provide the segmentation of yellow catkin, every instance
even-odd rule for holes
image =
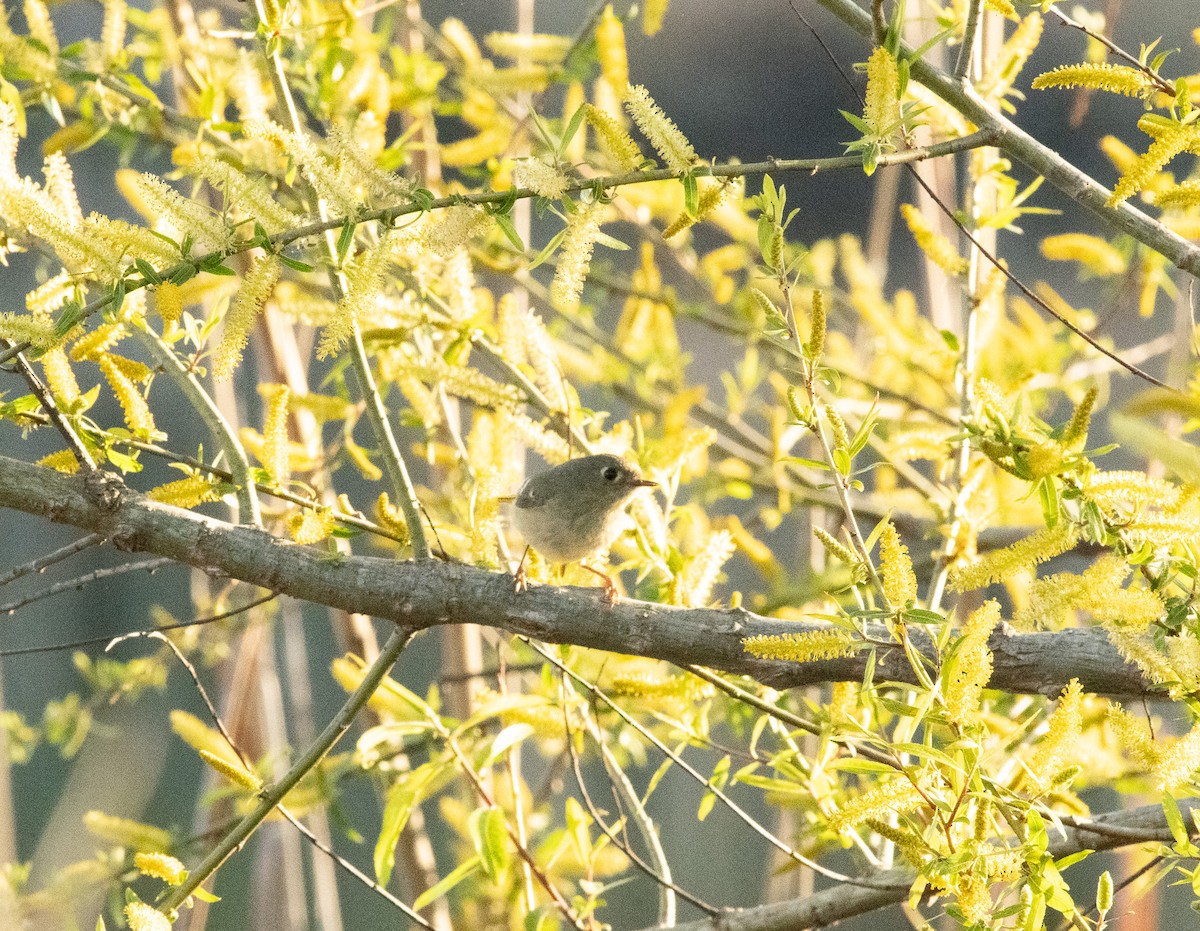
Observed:
[[[960,255],[948,238],[936,232],[916,207],[910,204],[902,204],[901,212],[918,245],[930,260],[948,274],[957,277],[966,273],[968,266],[967,260]]]
[[[252,328],[265,303],[270,296],[281,274],[282,266],[277,255],[269,254],[257,260],[246,275],[236,297],[225,316],[223,336],[213,360],[213,375],[218,379],[228,379],[240,362]]]
[[[993,655],[987,645],[988,638],[1000,620],[1000,609],[997,601],[989,600],[970,615],[964,625],[952,664],[947,664],[943,687],[947,716],[955,723],[961,726],[973,722],[979,711],[981,693],[990,679],[993,667]]]
[[[852,551],[844,545],[823,528],[814,526],[813,533],[829,552],[848,565],[853,566],[858,564],[858,560]]]
[[[0,336],[12,342],[29,342],[39,347],[53,346],[57,338],[53,321],[39,320],[32,315],[7,312],[0,312]]]
[[[86,830],[94,836],[112,845],[125,847],[136,851],[155,852],[165,852],[171,846],[171,837],[168,831],[135,821],[107,814],[97,810],[89,810],[83,817],[83,824]]]
[[[61,450],[40,458],[36,464],[66,474],[74,474],[78,472],[80,465],[74,453],[70,450]]]
[[[1161,129],[1149,148],[1121,177],[1107,201],[1108,207],[1116,206],[1147,187],[1162,168],[1183,151],[1193,151],[1200,148],[1200,128],[1194,123],[1175,123]]]
[[[764,635],[744,639],[742,643],[745,651],[760,658],[801,662],[835,659],[850,655],[854,650],[854,643],[850,634],[836,628],[775,636]]]
[[[1178,677],[1168,658],[1159,651],[1152,637],[1129,628],[1113,626],[1105,629],[1109,640],[1125,660],[1137,666],[1145,678],[1157,684],[1178,683]]]
[[[901,541],[895,526],[889,521],[884,525],[880,538],[880,568],[883,581],[884,596],[893,610],[901,610],[917,598],[917,581],[907,548]]]
[[[570,216],[560,251],[556,273],[550,289],[551,298],[557,308],[567,309],[578,305],[583,286],[589,269],[592,252],[600,231],[600,222],[605,208],[599,202],[580,206]]]
[[[79,388],[65,350],[61,347],[55,347],[43,353],[41,361],[50,388],[61,406],[70,406],[80,395]]]
[[[664,229],[662,235],[664,239],[668,239],[703,220],[723,203],[730,194],[739,190],[739,185],[732,179],[726,179],[718,183],[702,181],[700,195],[695,214],[683,213]]]
[[[643,8],[642,30],[644,35],[653,36],[660,30],[668,8],[669,0],[647,0],[642,4]]]
[[[331,509],[312,509],[306,508],[287,516],[287,523],[288,531],[294,542],[303,545],[309,545],[317,543],[327,538],[335,525],[335,521]]]
[[[104,353],[97,361],[104,376],[122,408],[126,425],[133,433],[152,434],[156,432],[155,423],[147,402],[134,383],[124,372],[114,356]]]
[[[1151,770],[1151,776],[1158,791],[1163,791],[1178,789],[1191,781],[1197,769],[1200,769],[1200,722],[1186,734],[1167,747]]]
[[[117,63],[122,56],[125,41],[127,8],[125,0],[103,0],[104,15],[101,33],[101,52],[103,60],[106,64]]]
[[[591,125],[601,149],[611,162],[621,170],[629,172],[637,170],[643,164],[644,158],[637,144],[614,117],[603,109],[591,104],[585,104],[585,115],[587,123]]]
[[[183,863],[176,858],[167,854],[150,852],[140,852],[135,855],[135,867],[146,876],[159,879],[171,886],[178,886],[187,878],[188,872]]]
[[[184,478],[156,487],[147,494],[151,500],[186,509],[194,508],[202,503],[218,500],[219,496],[214,481],[204,475],[191,475]]]
[[[1158,742],[1148,722],[1143,718],[1127,713],[1119,703],[1113,702],[1107,710],[1106,719],[1119,745],[1133,760],[1140,769],[1149,769],[1155,765],[1160,757],[1163,749]]]
[[[290,477],[289,453],[288,414],[289,389],[285,384],[261,385],[258,393],[263,397],[265,405],[263,434],[264,442],[262,463],[276,485],[285,485]]]
[[[561,197],[567,186],[568,180],[557,167],[535,158],[520,160],[513,169],[512,175],[514,185],[521,188],[527,188],[542,197],[553,199]]]
[[[1043,30],[1043,20],[1039,12],[1035,10],[1022,19],[1012,34],[1003,44],[997,53],[988,59],[982,79],[979,83],[979,94],[989,100],[997,102],[1009,93],[1016,79],[1037,47]]]
[[[1184,208],[1200,206],[1200,180],[1194,179],[1189,179],[1166,189],[1155,193],[1154,198],[1155,205],[1164,208]]]
[[[482,61],[482,54],[472,34],[462,21],[456,18],[446,18],[439,29],[443,37],[466,65],[473,67],[478,66]]]
[[[1006,579],[1019,570],[1031,568],[1072,548],[1078,540],[1077,530],[1070,524],[1061,521],[1054,527],[1037,531],[1005,549],[993,551],[977,561],[958,567],[952,572],[951,581],[953,588],[958,591],[967,591]]]
[[[625,105],[629,114],[669,168],[677,172],[687,171],[696,163],[697,157],[693,147],[676,125],[657,105],[644,86],[635,84],[626,90]]]
[[[899,78],[896,59],[883,45],[876,47],[867,62],[867,81],[863,117],[871,135],[885,141],[896,132],[900,124],[901,112],[898,96]]]
[[[1031,85],[1033,89],[1086,87],[1118,94],[1142,97],[1153,91],[1154,86],[1147,73],[1135,68],[1107,63],[1082,63],[1060,66],[1035,78]]]
[[[615,16],[612,5],[607,5],[604,10],[595,30],[596,43],[602,78],[606,81],[614,94],[620,98],[628,84],[628,61],[624,29],[620,20]]]
[[[719,576],[721,569],[733,554],[736,548],[731,533],[727,530],[720,530],[710,535],[703,549],[692,558],[684,571],[680,588],[683,594],[683,603],[688,606],[697,607],[707,605],[712,598],[712,590]]]
[[[553,64],[560,63],[571,49],[571,37],[548,34],[524,34],[508,32],[492,32],[485,37],[485,43],[493,54],[513,59],[527,59],[531,61]]]
[[[1090,421],[1099,393],[1098,388],[1091,387],[1073,411],[1072,418],[1064,429],[1061,441],[1063,446],[1068,448],[1086,440],[1089,431]]]
[[[1074,611],[1086,611],[1101,623],[1120,623],[1136,628],[1144,627],[1161,617],[1165,609],[1161,598],[1151,590],[1143,588],[1123,588],[1122,584],[1131,569],[1120,557],[1110,555],[1100,559],[1082,574],[1061,573],[1036,580],[1030,593],[1030,602],[1014,619],[1015,626],[1022,629],[1060,629]]]
[[[231,782],[244,788],[257,792],[262,786],[262,781],[257,775],[248,771],[239,763],[232,762],[224,756],[201,749],[198,753],[200,757],[206,764]]]
[[[1125,256],[1107,241],[1098,237],[1079,233],[1069,233],[1047,237],[1041,241],[1041,253],[1048,259],[1056,261],[1076,261],[1097,277],[1108,277],[1124,274],[1128,268]]]
[[[26,22],[30,37],[36,40],[44,46],[49,55],[57,56],[59,52],[59,46],[54,26],[46,5],[40,0],[25,0],[24,7]]]
[[[130,931],[171,931],[171,921],[166,915],[149,905],[139,901],[134,901],[126,904],[124,910]]]
[[[917,788],[907,777],[897,777],[866,791],[849,801],[829,818],[829,828],[838,832],[854,827],[871,819],[885,820],[894,813],[901,814],[915,810],[923,804],[923,799]]]
[[[178,322],[182,316],[184,304],[183,297],[183,292],[181,288],[169,282],[164,282],[155,288],[155,303],[160,316],[164,322],[169,324]]]
[[[1048,722],[1046,735],[1035,749],[1030,765],[1030,770],[1039,783],[1046,785],[1065,767],[1076,751],[1082,731],[1082,710],[1084,694],[1078,679],[1072,679],[1060,697],[1058,705]]]

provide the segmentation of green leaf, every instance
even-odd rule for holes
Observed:
[[[1060,513],[1060,504],[1057,485],[1051,476],[1045,476],[1039,481],[1038,492],[1045,522],[1048,527],[1053,527],[1057,525]]]
[[[395,850],[399,837],[413,810],[445,765],[444,761],[439,760],[425,763],[403,776],[389,790],[379,835],[374,852],[374,865],[376,877],[380,884],[386,886],[394,866]]]
[[[607,234],[600,232],[597,236],[595,241],[597,245],[601,245],[619,251],[628,251],[631,246]]]
[[[518,722],[504,728],[496,737],[492,744],[484,765],[488,765],[512,748],[534,734],[535,730],[533,726],[525,722]]]
[[[808,458],[787,456],[789,457],[782,457],[777,461],[789,463],[822,470],[828,470],[828,464],[822,461]]]
[[[295,259],[286,256],[281,253],[276,256],[282,264],[296,271],[303,272],[309,272],[313,271],[313,266]]]
[[[469,831],[485,875],[494,883],[498,884],[504,875],[510,862],[509,839],[504,811],[496,806],[479,808],[471,814],[468,823]]]
[[[338,263],[341,264],[344,260],[352,243],[356,227],[354,223],[347,217],[340,231],[336,246],[336,252]]]
[[[56,337],[62,338],[76,326],[84,320],[83,307],[78,302],[70,302],[61,308],[56,319],[55,332]]]
[[[510,216],[505,213],[497,213],[494,217],[497,224],[506,237],[516,250],[522,253],[525,251],[525,246]]]
[[[696,178],[693,174],[687,173],[681,179],[685,196],[685,211],[690,216],[695,216],[698,211],[699,202],[698,189],[698,184]]]
[[[565,235],[565,229],[557,233],[543,248],[529,265],[527,270],[532,270],[537,267],[548,259],[560,245]]]
[[[461,864],[449,874],[423,893],[413,902],[412,907],[415,911],[420,911],[428,904],[442,897],[463,881],[481,869],[481,860],[479,856],[473,856]]]
[[[1189,844],[1190,840],[1183,819],[1181,812],[1175,799],[1170,793],[1164,791],[1161,801],[1168,827],[1177,844],[1184,845]]]
[[[859,758],[843,758],[835,761],[827,766],[826,770],[830,770],[858,774],[886,774],[890,775],[896,773],[896,768],[880,762]]]
[[[585,117],[586,110],[584,106],[580,106],[571,117],[566,126],[556,154],[561,157],[569,144],[579,129]]]
[[[156,285],[162,283],[162,278],[154,268],[146,260],[137,257],[134,261],[135,266],[147,282]]]

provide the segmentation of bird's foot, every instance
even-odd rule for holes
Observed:
[[[608,575],[600,570],[581,562],[580,566],[600,578],[602,582],[603,596],[605,602],[610,605],[615,604],[619,598],[620,593],[613,579]]]

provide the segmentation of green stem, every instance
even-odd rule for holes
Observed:
[[[231,478],[236,488],[239,510],[239,522],[262,527],[261,514],[255,484],[244,447],[210,395],[199,382],[194,373],[185,365],[176,352],[144,323],[135,328],[143,343],[191,404],[224,451],[229,461]]]
[[[638,171],[574,182],[565,189],[566,194],[599,188],[607,190],[629,185],[681,178],[685,174],[723,178],[755,176],[770,173],[806,172],[810,174],[831,170],[862,169],[862,159],[857,155],[824,158],[774,159],[754,163],[702,166],[683,172],[661,169]],[[400,217],[462,204],[485,206],[541,196],[535,191],[521,188],[515,190],[451,196],[433,199],[411,199],[403,203],[362,212],[352,217],[342,216],[325,218],[272,236],[269,241],[277,251],[298,241],[341,229],[348,221],[356,225],[376,221],[392,224]],[[998,133],[993,130],[984,130],[970,135],[923,147],[881,155],[878,160],[879,166],[917,162],[995,144]],[[188,259],[158,273],[160,279],[169,279],[185,270],[198,271],[205,263],[238,254],[261,245],[261,240],[246,240],[206,255]],[[79,323],[113,303],[115,294],[111,293],[85,304],[75,322]],[[127,294],[155,283],[143,278],[126,276],[124,290]],[[0,365],[31,347],[31,343],[25,342],[0,353]]]
[[[352,322],[351,361],[367,411],[368,416],[399,506],[404,515],[414,559],[430,559],[431,553],[422,525],[419,502],[405,461],[392,430],[373,376],[357,322]],[[298,136],[304,136],[305,130],[286,76],[285,66],[277,45],[274,51],[267,52],[271,65],[272,80],[276,93],[285,106],[292,131]],[[338,303],[345,298],[346,284],[340,266],[337,247],[333,232],[336,227],[326,226],[323,230],[327,256],[330,262],[329,279],[334,298]],[[329,219],[328,204],[313,191],[319,217],[326,223]],[[256,0],[256,8],[261,26],[266,28],[267,18],[263,0]]]
[[[318,764],[347,730],[413,637],[415,631],[398,626],[383,647],[378,657],[367,670],[362,681],[310,747],[289,769],[275,785],[262,791],[258,805],[229,831],[197,867],[190,871],[187,880],[180,886],[173,888],[160,907],[165,913],[178,909],[191,894],[218,869],[223,862],[242,845],[299,781]]]

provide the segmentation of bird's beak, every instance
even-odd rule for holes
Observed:
[[[635,487],[658,487],[659,483],[651,480],[639,479],[633,483]]]

